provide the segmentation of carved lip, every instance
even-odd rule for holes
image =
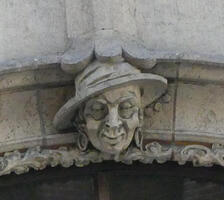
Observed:
[[[102,134],[102,138],[104,142],[110,144],[111,145],[115,145],[123,140],[125,136],[125,133],[120,133],[122,134],[117,135],[119,136],[111,137],[106,136],[108,135]]]

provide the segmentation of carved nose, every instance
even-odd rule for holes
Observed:
[[[118,116],[118,112],[114,109],[112,109],[109,114],[108,116],[108,120],[107,120],[105,125],[106,125],[107,128],[115,128],[119,127],[122,123]]]

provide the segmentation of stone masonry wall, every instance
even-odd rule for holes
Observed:
[[[193,144],[203,144],[210,147],[213,143],[224,144],[223,107],[223,78],[224,70],[219,67],[214,67],[202,65],[197,64],[175,63],[160,63],[150,71],[168,78],[168,89],[169,99],[162,103],[158,103],[157,110],[149,111],[150,115],[145,114],[145,120],[144,127],[146,140],[158,141],[168,143],[180,145]],[[75,92],[73,78],[62,71],[59,65],[48,65],[41,69],[31,70],[21,72],[7,73],[0,76],[0,127],[1,131],[0,140],[0,153],[17,149],[22,149],[34,146],[54,146],[73,143],[76,136],[72,133],[60,133],[53,127],[52,122],[54,116],[58,110]]]

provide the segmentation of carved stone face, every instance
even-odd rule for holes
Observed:
[[[141,106],[141,101],[140,90],[138,86],[133,85],[120,88],[112,89],[96,97],[91,99],[86,103],[84,111],[84,115],[86,123],[87,133],[90,141],[94,147],[103,152],[106,152],[112,154],[117,154],[121,152],[127,148],[131,142],[133,138],[136,128],[140,126],[139,114]]]

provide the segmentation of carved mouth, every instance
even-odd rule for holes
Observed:
[[[104,134],[103,133],[102,138],[104,142],[113,146],[119,143],[124,139],[125,135],[125,133],[123,133],[119,134],[117,137],[117,135],[114,137],[109,136]]]

